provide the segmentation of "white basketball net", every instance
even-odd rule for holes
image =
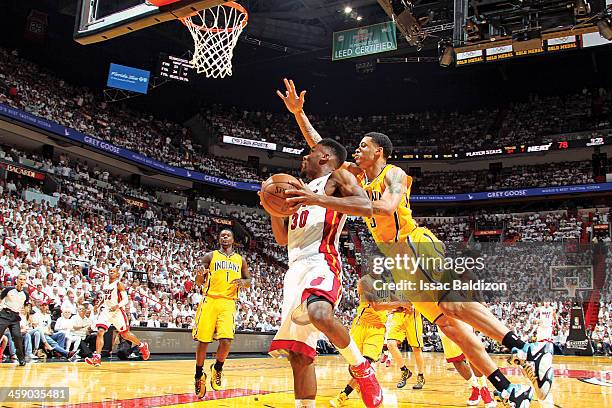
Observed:
[[[222,78],[232,75],[232,63],[233,51],[239,37],[247,23],[248,17],[246,10],[236,3],[230,2],[217,6],[199,11],[194,15],[181,19],[188,28],[194,40],[195,47],[191,64],[196,68],[198,73],[204,73],[207,78]]]

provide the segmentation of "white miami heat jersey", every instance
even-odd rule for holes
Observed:
[[[110,308],[118,305],[121,300],[121,295],[118,290],[119,278],[112,283],[106,282],[105,283],[102,290],[104,296],[103,305],[108,308]]]
[[[554,308],[550,306],[542,306],[537,309],[539,322],[539,327],[544,328],[552,328],[554,324]]]
[[[338,251],[339,238],[347,216],[341,213],[318,206],[302,206],[298,211],[289,217],[288,232],[288,248],[289,264],[301,260],[316,256],[320,254],[327,260],[328,264],[333,264],[336,271],[342,271]],[[307,186],[317,194],[325,195],[325,186],[331,174],[312,180]]]

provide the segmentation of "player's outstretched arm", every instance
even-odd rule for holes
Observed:
[[[405,172],[400,167],[396,167],[387,172],[384,180],[385,186],[385,190],[380,200],[375,201],[373,204],[373,215],[393,215],[400,203],[402,199],[405,199],[407,190],[408,191],[412,181],[411,177],[407,176]]]
[[[357,183],[355,176],[345,169],[338,169],[333,172],[330,177],[328,182],[333,183],[333,194],[316,194],[300,180],[300,184],[293,184],[295,189],[285,191],[285,195],[293,197],[287,199],[290,208],[296,209],[303,205],[315,205],[333,210],[349,215],[368,217],[372,217],[372,204],[363,190]],[[329,186],[326,186],[326,192],[329,193]]]
[[[289,80],[285,78],[283,79],[286,89],[284,93],[279,90],[276,91],[277,95],[281,98],[289,112],[293,113],[303,135],[308,145],[312,148],[322,140],[322,138],[312,125],[303,109],[305,101],[306,90],[302,90],[298,96],[293,80]]]
[[[293,113],[297,123],[309,147],[312,148],[323,139],[313,126],[303,109],[305,101],[305,96],[307,91],[304,90],[298,95],[294,82],[285,78],[283,79],[286,89],[284,93],[279,90],[276,91],[277,95],[281,98],[289,112]],[[362,173],[362,170],[354,163],[350,162],[346,162],[341,166],[355,175]]]

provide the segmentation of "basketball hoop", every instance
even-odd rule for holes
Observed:
[[[196,69],[198,73],[203,73],[209,78],[222,78],[232,75],[232,64],[233,50],[241,33],[248,23],[248,13],[245,8],[235,2],[227,2],[215,7],[203,9],[187,17],[181,18],[181,22],[187,26],[194,40],[194,52],[191,63]]]

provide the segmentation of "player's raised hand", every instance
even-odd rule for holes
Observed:
[[[282,99],[284,103],[287,108],[291,113],[296,114],[302,111],[305,102],[305,98],[306,90],[301,91],[298,96],[293,80],[289,80],[285,78],[283,79],[286,89],[284,93],[279,90],[276,91],[277,95]]]

